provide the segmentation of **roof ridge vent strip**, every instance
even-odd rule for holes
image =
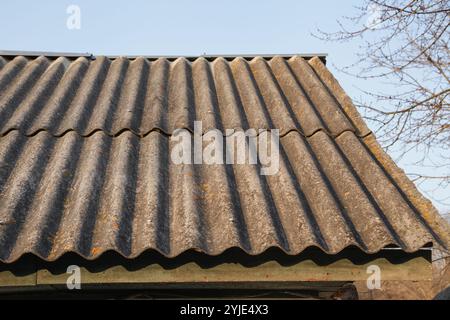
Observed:
[[[311,59],[308,63],[318,79],[346,116],[350,122],[357,130],[361,136],[367,136],[373,132],[367,125],[363,119],[363,117],[360,113],[350,97],[342,87],[338,80],[336,78],[325,65],[323,62],[321,63],[315,59]]]
[[[71,52],[61,52],[39,51],[31,51],[11,50],[0,50],[0,56],[15,56],[36,57],[40,56],[49,57],[64,57],[71,58],[84,57],[88,57],[95,60],[95,56],[91,53],[87,52],[83,53]]]
[[[285,59],[288,59],[295,56],[299,56],[307,60],[317,57],[325,64],[328,54],[324,53],[294,53],[290,54],[213,54],[191,55],[103,55],[106,57],[112,59],[116,59],[120,57],[124,57],[130,59],[135,59],[139,57],[145,58],[150,61],[154,61],[161,58],[166,59],[171,62],[175,61],[179,58],[184,58],[190,62],[193,62],[199,58],[203,58],[210,62],[214,61],[218,58],[222,58],[229,62],[234,60],[236,58],[240,57],[248,61],[252,60],[256,57],[260,57],[266,60],[269,60],[275,57],[281,57]],[[94,60],[96,57],[91,55]],[[96,56],[102,56],[101,54]]]
[[[151,61],[156,60],[160,58],[164,58],[172,62],[179,58],[183,57],[189,61],[192,62],[199,58],[204,58],[210,62],[211,62],[220,57],[224,58],[227,61],[231,61],[238,57],[242,58],[249,61],[256,57],[260,57],[266,60],[270,60],[275,57],[280,57],[288,59],[294,56],[299,56],[307,60],[317,57],[326,65],[327,53],[312,53],[272,54],[212,54],[190,55],[111,55],[95,55],[92,53],[86,52],[82,53],[76,52],[27,51],[17,50],[0,50],[0,56],[7,57],[23,56],[26,57],[35,57],[42,56],[50,58],[65,57],[70,58],[86,57],[94,61],[99,56],[104,56],[111,59],[116,59],[120,57],[124,57],[128,59],[133,59],[141,57]]]

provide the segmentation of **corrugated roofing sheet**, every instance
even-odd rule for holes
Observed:
[[[134,60],[98,58],[95,62],[82,57],[72,61],[62,57],[52,61],[44,57],[31,60],[18,56],[11,60],[0,59],[0,261],[12,262],[28,251],[48,260],[54,260],[64,253],[74,251],[91,260],[107,250],[114,250],[127,257],[134,257],[147,249],[154,249],[171,257],[191,248],[215,255],[231,247],[239,247],[253,255],[275,246],[290,254],[297,254],[307,247],[316,246],[329,253],[335,253],[353,244],[370,254],[388,245],[395,245],[406,251],[414,251],[431,242],[446,246],[449,241],[449,228],[403,173],[381,149],[346,95],[319,59],[306,60],[297,56],[291,58],[275,57],[269,60],[257,57],[250,61],[240,58],[230,61],[220,58],[210,61],[200,58],[191,63],[185,59],[149,61],[141,57]],[[177,165],[170,162],[171,134],[175,128],[193,129],[193,120],[202,120],[204,131],[213,128],[280,128],[280,170],[276,175],[262,176],[255,165]]]
[[[358,128],[349,119],[316,76],[313,70],[302,57],[288,59],[276,57],[268,61],[258,56],[249,62],[241,57],[230,62],[220,57],[211,62],[203,58],[191,62],[183,58],[172,61],[161,59],[154,61],[138,58],[131,61],[123,57],[111,61],[103,56],[92,61],[83,56],[73,61],[62,57],[52,61],[43,56],[31,61],[19,56],[5,65],[0,74],[0,134],[4,135],[11,130],[18,129],[30,136],[43,129],[58,137],[69,131],[74,131],[85,137],[100,129],[112,137],[127,129],[141,136],[157,129],[169,135],[177,128],[193,129],[193,120],[201,120],[205,131],[212,128],[227,129],[248,128],[261,129],[278,128],[282,135],[294,130],[308,136],[319,130],[327,131],[331,135],[336,136],[345,131],[352,131],[359,136],[368,134],[368,129],[364,126]]]

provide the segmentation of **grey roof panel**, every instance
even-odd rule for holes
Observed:
[[[102,56],[93,61],[83,56],[73,60],[62,57],[52,60],[42,56],[35,59],[17,57],[9,61],[0,71],[0,134],[4,135],[11,130],[19,130],[30,136],[45,129],[55,136],[60,136],[69,131],[74,131],[86,137],[100,129],[112,137],[125,130],[130,130],[141,136],[157,129],[169,135],[177,128],[193,129],[193,120],[204,121],[204,131],[213,128],[279,128],[282,135],[294,130],[308,136],[319,130],[324,130],[335,136],[345,131],[352,131],[359,136],[367,135],[368,130],[361,131],[349,122],[346,114],[307,61],[298,55],[291,58],[276,56],[268,60],[258,56],[249,61],[238,57],[230,61],[220,57],[209,60],[201,57],[191,61],[181,57],[171,62],[165,58],[151,60],[140,57],[132,60],[122,57],[112,60]]]
[[[417,250],[430,242],[448,247],[450,229],[436,211],[381,148],[340,86],[319,59],[275,57],[268,58],[257,57],[249,61],[243,58],[227,59],[155,59],[99,58],[93,61],[82,57],[73,60],[63,57],[52,60],[42,56],[33,60],[23,57],[5,59],[0,71],[0,252],[0,261],[12,262],[28,251],[48,260],[56,259],[66,252],[76,252],[91,260],[108,250],[114,250],[126,257],[135,257],[145,250],[154,249],[171,258],[190,248],[214,255],[237,246],[252,255],[277,246],[289,254],[296,254],[311,246],[318,247],[328,253],[336,253],[351,245],[357,246],[367,253],[375,252],[391,244],[409,252]],[[280,142],[280,171],[275,175],[261,176],[256,165],[176,165],[170,161],[171,134],[175,128],[191,128],[195,119],[202,120],[204,133],[209,129],[252,128],[280,128],[282,135]]]

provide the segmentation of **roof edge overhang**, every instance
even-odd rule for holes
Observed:
[[[67,273],[68,266],[79,266],[82,284],[90,286],[107,285],[119,286],[126,284],[138,284],[154,288],[165,288],[169,283],[172,288],[189,288],[200,287],[204,288],[206,283],[210,288],[226,288],[231,286],[235,288],[240,285],[244,288],[267,288],[268,283],[275,283],[279,285],[286,285],[286,289],[295,288],[303,282],[358,281],[367,279],[368,266],[376,265],[383,269],[383,279],[399,281],[403,280],[428,281],[432,280],[431,263],[431,248],[426,248],[410,253],[390,248],[383,249],[373,254],[368,254],[355,247],[349,247],[334,255],[329,255],[316,248],[310,248],[295,256],[290,256],[274,248],[256,256],[251,256],[238,249],[231,249],[218,256],[210,256],[191,250],[174,258],[167,258],[155,251],[149,251],[134,259],[126,259],[112,251],[93,261],[89,261],[74,254],[67,254],[54,262],[43,261],[32,255],[27,255],[12,264],[0,264],[0,292],[15,287],[35,287],[53,285],[65,287],[66,282],[71,273]]]

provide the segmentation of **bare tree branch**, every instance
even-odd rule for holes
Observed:
[[[373,126],[382,144],[387,148],[398,146],[405,154],[414,149],[420,148],[424,153],[422,161],[439,163],[440,174],[435,176],[420,174],[413,174],[415,181],[442,180],[445,184],[450,184],[450,0],[365,0],[360,7],[356,7],[357,13],[352,17],[344,17],[338,22],[339,30],[335,32],[318,31],[313,36],[328,41],[346,42],[353,40],[363,40],[363,45],[357,55],[357,61],[350,66],[340,67],[341,71],[360,79],[379,79],[391,85],[379,92],[362,91],[366,97],[356,103]],[[429,158],[432,153],[433,159]]]

